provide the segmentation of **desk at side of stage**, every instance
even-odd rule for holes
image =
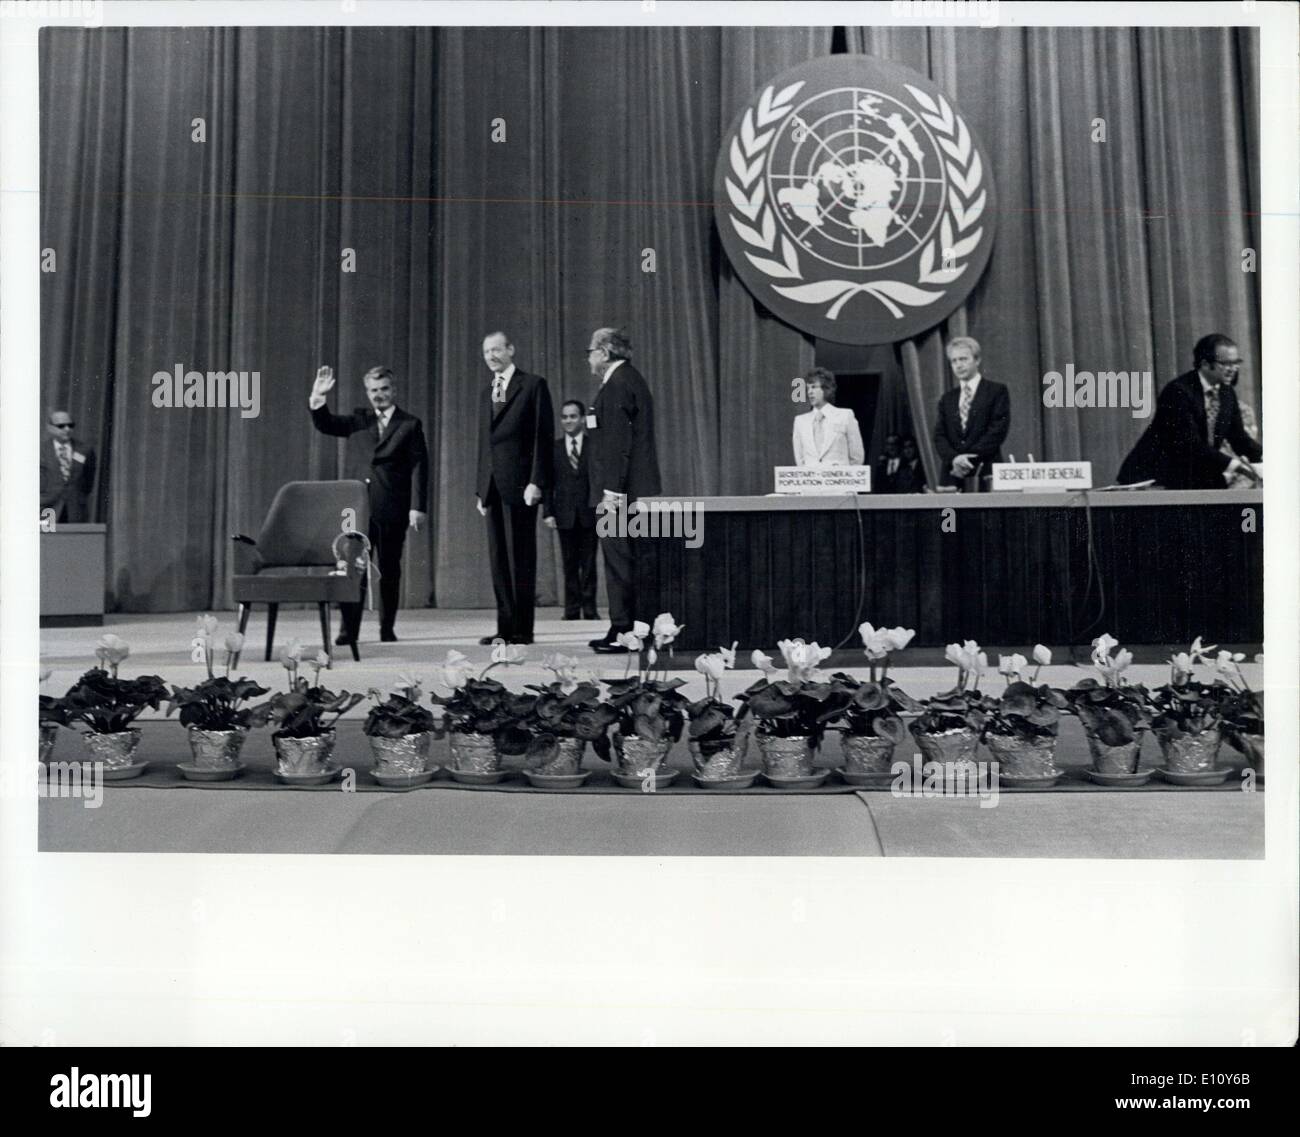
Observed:
[[[646,506],[659,517],[659,536],[638,537],[639,619],[670,611],[686,629],[677,646],[695,650],[739,640],[742,647],[771,649],[782,637],[836,644],[862,621],[917,629],[916,646],[937,646],[967,637],[1003,649],[1086,642],[1105,630],[1125,644],[1187,644],[1197,634],[1225,646],[1263,642],[1263,494],[1261,490],[1161,491],[1125,492],[646,498]],[[692,502],[701,513],[698,547],[688,547],[671,514]]]

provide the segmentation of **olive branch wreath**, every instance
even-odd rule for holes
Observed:
[[[987,203],[982,162],[966,124],[940,93],[936,100],[914,86],[904,84],[921,108],[920,116],[936,133],[938,143],[947,156],[946,167],[950,186],[939,238],[926,244],[919,259],[916,284],[895,280],[863,282],[824,280],[788,285],[770,284],[774,291],[791,300],[814,304],[832,302],[824,316],[835,320],[848,300],[860,292],[876,298],[896,319],[904,316],[901,306],[921,307],[944,295],[919,286],[952,284],[969,266],[959,262],[977,248],[984,229],[966,232],[978,223]],[[775,280],[804,281],[795,243],[781,233],[779,259],[773,259],[777,243],[776,211],[767,194],[762,174],[766,165],[766,151],[776,133],[776,126],[791,110],[791,100],[805,84],[801,80],[774,94],[774,87],[764,89],[755,108],[747,108],[729,151],[731,177],[723,180],[734,211],[727,216],[742,241],[770,255],[761,257],[745,249],[745,255],[756,268]]]

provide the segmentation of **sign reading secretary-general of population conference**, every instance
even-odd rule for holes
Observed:
[[[985,270],[993,243],[996,213],[993,184],[985,151],[961,113],[932,81],[909,68],[867,55],[836,55],[803,63],[776,76],[756,93],[724,137],[715,174],[715,213],[721,240],[734,269],[757,300],[781,319],[813,336],[847,344],[882,344],[907,339],[935,326],[955,310]]]

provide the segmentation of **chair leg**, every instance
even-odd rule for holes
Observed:
[[[251,614],[252,604],[241,602],[239,606],[239,615],[238,632],[242,637],[245,633]],[[232,669],[237,669],[242,651],[234,654],[232,661]]]
[[[327,669],[332,667],[332,648],[330,634],[330,625],[329,606],[328,602],[318,602],[318,610],[324,647],[328,658]]]
[[[276,621],[278,613],[278,603],[268,603],[268,619],[265,660],[269,662],[272,658],[272,654]]]
[[[358,643],[358,637],[354,636],[351,642],[351,651],[354,661],[360,662],[360,658]]]

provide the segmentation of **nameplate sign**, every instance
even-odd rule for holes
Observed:
[[[871,470],[869,466],[834,465],[830,466],[779,466],[774,468],[776,494],[823,495],[871,492]]]
[[[1020,491],[1039,492],[1057,490],[1066,491],[1092,488],[1092,470],[1090,461],[1070,462],[1025,462],[993,463],[992,468],[992,480],[991,487],[993,491]]]

